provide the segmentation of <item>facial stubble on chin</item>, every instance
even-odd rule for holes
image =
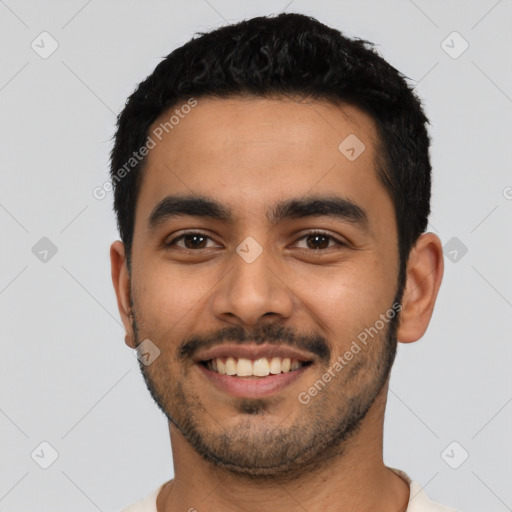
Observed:
[[[336,378],[313,398],[310,407],[306,407],[297,400],[297,406],[304,408],[300,418],[286,428],[281,425],[286,417],[277,425],[273,421],[268,428],[265,420],[277,407],[274,397],[259,399],[233,399],[231,403],[242,420],[233,428],[224,428],[222,419],[214,416],[214,409],[207,410],[198,397],[186,389],[183,381],[170,375],[163,366],[153,363],[149,367],[138,362],[146,385],[154,401],[167,418],[181,433],[197,453],[214,466],[241,478],[278,479],[283,482],[294,479],[319,467],[332,457],[342,455],[347,441],[358,432],[363,420],[387,381],[396,355],[396,334],[399,318],[398,313],[387,325],[382,339],[371,341],[381,343],[381,351],[374,356],[373,367],[368,365],[368,361],[355,355],[354,360],[341,371],[347,383],[356,381],[369,372],[373,378],[360,392],[347,396],[341,388],[334,395],[328,392],[328,386],[337,386]],[[137,346],[141,341],[135,311],[132,304],[132,325]],[[398,303],[402,293],[397,293],[394,303]],[[336,404],[335,399],[343,395],[345,399]]]

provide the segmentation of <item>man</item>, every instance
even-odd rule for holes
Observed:
[[[111,168],[120,237],[111,247],[112,276],[128,346],[137,350],[141,370],[151,395],[168,420],[176,476],[124,511],[253,511],[266,510],[417,512],[452,510],[433,502],[404,472],[385,466],[382,453],[384,416],[390,373],[398,343],[416,342],[427,330],[443,275],[442,245],[438,237],[425,231],[430,210],[431,169],[426,119],[419,101],[400,74],[362,40],[353,40],[311,18],[297,13],[251,19],[201,35],[171,53],[133,93],[119,117]]]

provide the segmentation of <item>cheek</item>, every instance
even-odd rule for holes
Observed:
[[[164,267],[157,265],[149,265],[137,275],[137,281],[134,281],[134,295],[135,307],[139,318],[146,328],[154,334],[167,332],[175,326],[183,317],[202,305],[209,288],[207,283],[200,279],[194,271],[190,269],[182,271],[172,271],[168,266]]]
[[[329,269],[327,273],[317,273],[309,279],[315,286],[303,287],[297,293],[302,303],[317,320],[318,324],[326,330],[326,334],[335,344],[349,342],[355,336],[378,319],[380,314],[385,313],[390,306],[394,296],[394,283],[378,263],[377,258],[369,257],[363,266],[361,262]]]

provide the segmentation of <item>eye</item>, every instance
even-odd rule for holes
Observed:
[[[299,238],[297,241],[306,240],[307,247],[301,249],[305,252],[310,251],[320,251],[334,247],[328,243],[334,242],[334,246],[344,246],[345,244],[328,233],[320,231],[311,231]],[[164,245],[166,247],[170,247],[174,245],[186,250],[191,250],[204,249],[208,248],[206,244],[208,240],[212,240],[213,239],[206,234],[198,231],[192,231],[183,233]],[[177,242],[183,242],[184,245],[181,245]]]
[[[170,247],[176,244],[180,241],[184,242],[185,246],[178,245],[178,247],[189,250],[201,249],[208,248],[204,246],[207,239],[212,240],[209,236],[201,232],[191,231],[182,234],[169,242],[165,244],[165,247]]]
[[[344,246],[345,244],[339,240],[328,233],[320,231],[314,231],[307,233],[298,240],[306,240],[307,247],[306,250],[315,251],[323,250],[333,247],[329,245],[329,241],[334,241],[334,246]]]

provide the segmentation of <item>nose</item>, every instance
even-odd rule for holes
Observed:
[[[253,326],[259,323],[264,316],[274,316],[284,319],[290,318],[293,308],[294,302],[293,284],[287,282],[279,262],[276,262],[270,250],[263,250],[254,260],[243,253],[234,252],[229,263],[230,269],[213,292],[211,306],[216,317],[228,322],[246,326]]]

